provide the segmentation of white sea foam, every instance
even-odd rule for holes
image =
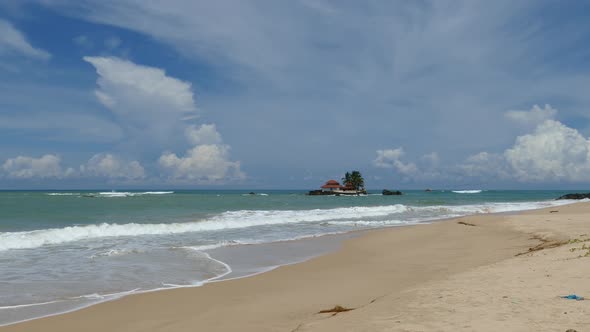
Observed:
[[[346,220],[348,221],[328,222],[328,224],[337,225],[365,226],[373,227],[384,226],[395,226],[397,225],[399,226],[413,224],[416,222],[403,221],[399,220]]]
[[[210,250],[222,247],[226,247],[240,245],[251,244],[255,244],[260,242],[245,242],[233,240],[227,241],[229,240],[223,240],[218,242],[211,244],[197,246],[185,247],[181,247],[181,249],[187,249],[199,251],[203,251]]]
[[[118,298],[135,293],[141,290],[140,288],[136,288],[131,290],[112,293],[102,294],[96,293],[88,294],[72,297],[69,299],[78,299],[99,300],[103,300],[113,298]]]
[[[514,203],[489,203],[472,205],[450,206],[408,206],[400,204],[384,206],[364,207],[352,207],[329,209],[299,210],[243,210],[226,212],[202,221],[179,223],[168,223],[152,224],[130,223],[126,224],[106,223],[94,225],[77,226],[21,232],[8,232],[0,233],[0,250],[37,248],[46,245],[52,245],[108,237],[123,237],[153,235],[163,235],[248,228],[249,227],[304,223],[355,224],[360,225],[364,222],[382,223],[392,225],[400,222],[400,219],[414,223],[422,221],[447,218],[471,214],[505,212],[540,208],[571,203],[571,201],[557,201]]]
[[[483,191],[481,190],[455,190],[451,192],[462,194],[473,194],[480,193]]]
[[[23,304],[8,306],[0,306],[0,310],[14,309],[21,308],[31,307],[38,306],[46,305],[56,303],[61,302],[63,301],[56,300],[54,301],[50,301],[37,303]]]
[[[54,196],[77,196],[80,194],[78,193],[48,193],[45,195]]]
[[[98,193],[99,197],[131,197],[135,196],[152,195],[159,195],[172,194],[175,192],[173,191],[148,191],[146,192],[100,192]]]
[[[142,252],[141,250],[133,249],[112,249],[107,251],[94,254],[89,257],[91,259],[95,259],[101,257],[108,257],[121,256],[131,254],[143,253]]]

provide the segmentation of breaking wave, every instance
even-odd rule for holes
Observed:
[[[455,190],[457,191],[452,191],[453,193],[466,194],[473,194],[480,193],[483,191],[481,190]]]
[[[250,227],[301,223],[339,225],[393,226],[481,213],[493,213],[534,209],[570,203],[571,201],[557,201],[516,203],[489,203],[472,205],[446,206],[409,206],[400,204],[384,206],[364,207],[352,207],[329,209],[297,210],[243,210],[226,212],[201,221],[177,223],[160,223],[156,224],[128,223],[124,224],[108,223],[19,232],[0,232],[0,250],[21,249],[35,248],[47,245],[53,245],[78,241],[109,237],[122,237],[152,235],[167,235],[194,232],[216,231],[246,228]],[[114,256],[118,253],[107,253]]]

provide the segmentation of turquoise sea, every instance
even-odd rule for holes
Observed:
[[[447,218],[473,214],[518,211],[570,203],[553,200],[567,191],[436,190],[431,192],[405,190],[403,196],[383,196],[377,191],[365,196],[307,196],[305,191],[261,191],[251,194],[247,191],[128,191],[108,192],[90,191],[0,191],[0,325],[71,310],[132,293],[177,287],[197,286],[208,281],[247,275],[308,258],[330,249],[329,240],[320,239],[311,245],[302,240],[328,234],[340,234],[363,229],[421,224]],[[284,243],[284,247],[273,256],[273,250],[260,250],[270,243]]]

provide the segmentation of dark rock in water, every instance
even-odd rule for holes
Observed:
[[[400,191],[392,191],[385,189],[382,191],[382,195],[402,195],[402,192]]]
[[[249,192],[249,195],[256,195],[256,193],[254,192]]]
[[[566,194],[561,196],[556,200],[567,199],[572,200],[576,200],[588,198],[590,199],[590,193],[574,193],[570,194]]]
[[[433,190],[429,188],[425,189],[425,192],[432,192]]]
[[[308,195],[334,195],[334,193],[328,191],[318,190],[313,190],[308,192]]]

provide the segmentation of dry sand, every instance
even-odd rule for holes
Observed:
[[[129,296],[119,300],[100,304],[68,314],[54,316],[0,328],[0,332],[17,331],[41,331],[56,332],[79,331],[386,331],[565,331],[572,328],[580,332],[590,330],[590,301],[576,301],[563,299],[558,296],[574,293],[590,298],[590,259],[589,250],[590,244],[590,202],[512,215],[479,215],[427,225],[378,230],[346,241],[341,250],[298,264],[286,266],[253,277],[208,284],[199,288],[179,289]],[[337,305],[354,310],[334,314],[317,312]]]

